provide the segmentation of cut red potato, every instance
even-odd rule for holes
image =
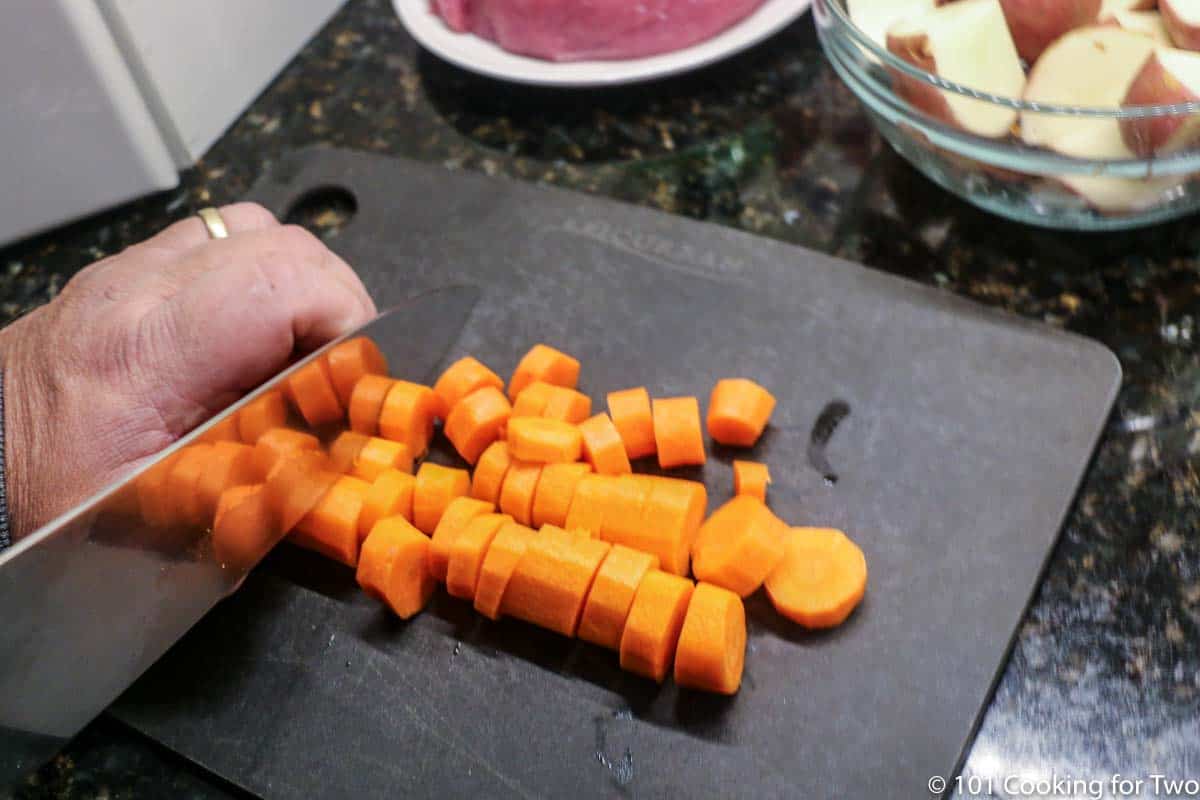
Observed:
[[[1134,11],[1120,10],[1100,19],[1101,24],[1112,25],[1132,33],[1136,33],[1149,37],[1157,44],[1168,47],[1172,45],[1172,41],[1162,16],[1159,11]]]
[[[937,4],[936,0],[847,0],[848,11],[852,22],[873,41],[882,47],[886,47],[888,29],[898,22],[920,16],[935,8]]]
[[[893,54],[919,68],[948,80],[989,94],[1013,98],[1020,97],[1025,86],[1025,73],[998,0],[957,0],[918,17],[896,23],[888,30],[887,47]],[[1008,135],[1016,121],[1016,112],[1006,107],[939,89],[917,78],[895,72],[895,90],[910,103],[946,123],[981,136],[996,138]]]
[[[1010,33],[1020,56],[1032,64],[1052,42],[1071,30],[1095,23],[1101,10],[1101,0],[1000,0]]]
[[[1122,104],[1133,106],[1179,104],[1200,101],[1200,53],[1167,48],[1156,49],[1134,78]],[[1175,115],[1126,119],[1121,122],[1121,131],[1125,144],[1140,156],[1177,151],[1193,145],[1200,137],[1200,115],[1194,114]]]
[[[1159,9],[1163,16],[1163,20],[1173,42],[1177,47],[1189,50],[1200,50],[1200,2],[1196,0],[1160,0]]]

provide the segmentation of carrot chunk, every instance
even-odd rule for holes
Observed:
[[[350,473],[353,469],[355,461],[370,437],[354,431],[343,431],[331,444],[329,448],[329,458],[332,469],[340,473]]]
[[[365,539],[376,522],[386,517],[399,516],[411,521],[413,510],[413,494],[415,479],[410,473],[394,469],[384,471],[378,476],[364,496],[362,509],[359,519],[359,535],[360,541]]]
[[[757,462],[733,460],[734,490],[734,495],[747,495],[755,497],[765,503],[766,500],[767,485],[772,482],[767,465]]]
[[[208,520],[208,516],[204,514],[197,489],[199,481],[207,467],[212,444],[195,444],[183,449],[171,468],[166,485],[169,501],[174,510],[175,521],[191,526],[204,525]]]
[[[282,532],[290,532],[320,501],[340,476],[331,470],[325,454],[315,449],[304,449],[283,454],[276,462],[266,477],[265,490],[272,512],[279,521]]]
[[[747,634],[744,606],[740,597],[724,588],[702,582],[696,585],[691,597],[676,648],[674,674],[678,686],[729,695],[737,693],[743,672]]]
[[[531,383],[519,392],[515,398],[513,405],[512,417],[541,417],[554,393],[555,386],[542,381],[536,381]]]
[[[368,481],[372,481],[386,470],[398,470],[411,473],[413,466],[413,458],[407,444],[378,437],[367,437],[366,441],[354,457],[350,474]]]
[[[531,521],[533,500],[543,467],[541,463],[525,462],[514,459],[505,477],[502,487],[498,506],[503,513],[508,514],[518,523],[528,525]]]
[[[397,381],[383,375],[364,375],[355,384],[350,397],[348,415],[351,430],[366,435],[379,435],[379,422],[385,399]]]
[[[275,428],[260,435],[255,445],[255,462],[260,475],[266,476],[271,472],[281,457],[303,451],[319,451],[320,441],[313,435],[287,428]]]
[[[413,524],[422,532],[432,535],[446,507],[455,498],[469,494],[470,476],[465,470],[447,467],[426,461],[422,464],[417,473],[414,488],[413,511]]]
[[[494,511],[494,506],[490,503],[465,496],[455,498],[448,503],[432,535],[429,556],[429,570],[435,579],[444,583],[447,579],[447,568],[454,541],[474,518]]]
[[[503,482],[512,462],[506,441],[496,441],[485,450],[476,463],[471,488],[471,496],[498,505]]]
[[[867,582],[867,565],[862,550],[839,530],[816,528],[793,528],[787,535],[783,558],[766,579],[766,591],[778,613],[808,628],[826,628],[838,626],[848,617],[864,596]]]
[[[607,414],[601,412],[580,424],[579,429],[582,435],[583,454],[585,458],[593,467],[597,473],[613,475],[626,474],[632,471],[625,445],[617,429]]]
[[[553,386],[540,416],[551,419],[577,424],[588,418],[591,413],[591,398],[584,394],[573,389],[559,386]]]
[[[578,461],[582,451],[582,437],[579,429],[576,425],[559,420],[535,417],[514,418],[508,426],[507,439],[511,455],[516,459],[530,462],[547,463],[568,463]]]
[[[617,544],[613,545],[596,574],[583,610],[578,630],[578,637],[584,640],[614,650],[619,650],[625,623],[637,589],[647,572],[658,568],[658,560],[655,556]]]
[[[233,441],[221,441],[214,444],[205,469],[197,484],[196,490],[204,517],[208,518],[214,513],[221,495],[227,488],[257,483],[263,478],[256,465],[253,446]]]
[[[644,523],[643,517],[645,505],[651,493],[655,480],[653,476],[636,475],[617,476],[610,480],[607,503],[597,537],[606,541],[646,552],[656,553],[658,531],[649,529]]]
[[[532,539],[537,535],[535,531],[525,526],[509,521],[502,525],[496,533],[481,565],[474,595],[474,606],[477,611],[492,620],[499,619],[503,597],[511,576]]]
[[[242,442],[253,445],[257,442],[260,436],[270,430],[283,427],[287,420],[287,408],[283,394],[278,391],[269,391],[251,401],[236,413],[239,436]]]
[[[546,465],[543,469],[536,488],[531,513],[532,526],[539,528],[547,523],[562,527],[565,523],[576,487],[583,476],[591,472],[591,467],[585,463],[560,463]]]
[[[619,647],[621,668],[652,679],[661,683],[669,673],[690,598],[694,590],[692,580],[657,570],[652,570],[646,573],[638,587],[626,620]]]
[[[454,539],[450,549],[446,572],[446,587],[449,595],[463,599],[473,600],[481,571],[481,567],[496,535],[500,528],[510,522],[511,518],[503,514],[487,513],[473,517]]]
[[[655,398],[652,403],[653,423],[659,464],[663,469],[685,465],[703,465],[706,460],[698,402],[695,397],[677,397],[673,398]]]
[[[330,377],[328,365],[322,358],[304,366],[287,378],[287,387],[289,396],[306,422],[312,427],[339,420],[343,416],[343,411]]]
[[[387,360],[378,347],[370,338],[360,336],[343,342],[333,347],[325,356],[332,384],[340,404],[344,409],[349,407],[353,390],[359,380],[365,375],[388,375]]]
[[[498,439],[512,412],[510,403],[501,390],[491,385],[480,388],[459,400],[449,412],[444,425],[444,432],[461,456],[470,464],[475,464],[485,449]]]
[[[740,378],[721,379],[715,385],[710,398],[707,419],[708,430],[713,439],[723,444],[747,447],[752,446],[761,435],[776,404],[776,399],[763,387],[751,380]]]
[[[172,504],[168,491],[168,480],[172,470],[182,451],[178,451],[150,468],[136,479],[136,489],[139,508],[143,519],[150,526],[159,528],[169,526],[175,522],[177,509]]]
[[[263,484],[232,486],[222,492],[217,503],[212,533],[212,544],[215,558],[223,567],[234,570],[247,570],[257,563],[280,538],[281,532],[269,506]]]
[[[465,356],[452,364],[443,372],[432,389],[439,399],[441,415],[444,420],[462,399],[484,387],[493,387],[501,392],[505,389],[503,379],[480,361],[470,356]]]
[[[310,512],[302,518],[290,536],[290,541],[299,546],[307,548],[352,567],[357,565],[360,543],[358,535],[358,525],[365,495],[371,486],[360,479],[348,476],[339,476]]]
[[[383,601],[402,619],[408,619],[420,612],[427,604],[436,587],[436,583],[426,570],[429,539],[402,517],[388,517],[377,522],[363,544],[356,574],[357,581],[368,594]]]
[[[528,384],[538,381],[574,389],[579,379],[580,365],[578,360],[550,346],[540,343],[533,346],[519,362],[510,380],[508,391],[509,399],[515,399]]]
[[[697,578],[728,589],[744,598],[755,591],[777,565],[784,555],[787,526],[757,498],[742,495],[735,497],[716,511],[702,524],[693,549],[693,570]]]
[[[656,451],[655,437],[650,397],[645,387],[636,387],[624,390],[612,392],[607,395],[607,404],[612,421],[619,433],[629,459],[634,459],[654,455]]]
[[[516,566],[504,592],[501,607],[504,614],[529,622],[567,636],[574,636],[586,598],[594,577],[610,548],[609,544],[581,536],[544,529],[538,536],[532,538]]]
[[[653,532],[653,536],[645,541],[648,551],[658,556],[663,570],[678,575],[687,575],[693,545],[707,510],[707,491],[704,483],[663,477],[654,479],[650,494],[643,507],[642,526],[644,530]]]
[[[565,522],[564,527],[570,530],[587,530],[593,536],[599,536],[615,481],[615,477],[590,474],[583,476],[577,484]]]
[[[378,422],[379,432],[382,437],[407,444],[414,459],[422,457],[426,452],[433,433],[434,420],[440,406],[437,397],[429,387],[405,381],[395,381],[385,397]]]
[[[238,427],[237,415],[233,414],[224,418],[200,436],[199,441],[205,443],[213,444],[224,441],[241,442],[240,433]]]

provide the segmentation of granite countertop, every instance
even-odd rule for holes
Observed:
[[[820,249],[1101,340],[1119,356],[1125,375],[1118,403],[966,763],[967,775],[1149,776],[1200,777],[1200,472],[1200,330],[1200,229],[1190,220],[1130,233],[1076,236],[1020,226],[976,210],[930,184],[885,146],[820,54],[810,15],[750,52],[695,74],[651,85],[600,91],[554,92],[493,83],[446,65],[416,48],[385,0],[351,0],[176,189],[0,251],[0,318],[4,323],[54,295],[73,272],[202,207],[236,200],[270,163],[301,146],[323,144],[386,153],[596,193]],[[232,791],[103,717],[15,793],[20,797],[231,796]],[[336,237],[338,214],[326,210],[311,222]]]

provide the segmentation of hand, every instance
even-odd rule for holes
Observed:
[[[0,366],[4,371],[4,426],[10,525],[15,539],[30,532],[123,475],[140,460],[155,453],[286,366],[290,360],[371,319],[377,310],[353,270],[303,228],[280,225],[267,210],[253,204],[237,204],[221,209],[230,237],[211,241],[198,217],[179,222],[148,240],[81,270],[54,300],[0,331]]]

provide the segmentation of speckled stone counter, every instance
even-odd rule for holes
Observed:
[[[966,764],[979,796],[1027,796],[1020,786],[1003,787],[1007,775],[1100,779],[1113,797],[1112,774],[1147,780],[1139,796],[1154,797],[1150,774],[1200,779],[1200,354],[1200,229],[1194,221],[1114,235],[1069,235],[1019,226],[975,210],[923,180],[874,135],[855,101],[823,61],[809,17],[752,51],[692,75],[649,85],[605,91],[553,92],[492,83],[451,67],[420,51],[399,25],[387,0],[352,0],[175,190],[0,251],[0,319],[6,321],[54,295],[75,270],[207,205],[236,200],[266,166],[295,148],[319,143],[386,153],[596,193],[821,249],[1096,338],[1117,352],[1126,374],[1118,404]],[[21,797],[225,797],[233,791],[103,718],[15,793]],[[326,212],[309,221],[336,237],[337,213]],[[911,787],[910,797],[926,797],[925,787]]]

